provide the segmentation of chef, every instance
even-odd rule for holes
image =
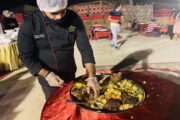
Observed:
[[[96,97],[99,93],[99,87],[95,75],[95,61],[92,49],[85,31],[85,27],[82,21],[78,15],[74,12],[67,9],[68,0],[37,0],[37,4],[40,10],[35,11],[29,16],[25,19],[19,31],[18,36],[18,47],[21,59],[25,65],[30,71],[33,75],[38,77],[38,80],[45,94],[46,99],[59,87],[63,87],[64,84],[74,80],[76,71],[76,66],[74,56],[74,44],[76,43],[79,50],[82,58],[82,62],[88,74],[87,83],[88,92],[90,88],[94,91]]]

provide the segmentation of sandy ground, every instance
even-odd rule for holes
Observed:
[[[125,31],[120,33],[123,38],[121,39],[126,39],[126,41],[118,50],[110,48],[111,41],[106,39],[102,39],[95,41],[91,41],[92,48],[93,48],[96,61],[97,70],[100,69],[105,69],[105,68],[101,66],[110,65],[106,69],[110,68],[116,65],[120,65],[118,69],[125,70],[132,70],[136,71],[138,70],[146,72],[152,72],[162,77],[167,78],[180,85],[180,80],[179,82],[180,74],[180,41],[174,41],[170,40],[166,35],[162,35],[162,36],[158,38],[148,37],[149,38],[136,34],[138,33],[130,33]],[[41,88],[36,79],[28,72],[26,68],[22,68],[13,72],[2,80],[0,82],[0,120],[39,120],[40,118],[41,111],[45,102],[44,96],[42,92]],[[82,66],[80,54],[75,46],[75,55],[76,61],[78,68],[77,72],[77,76],[81,75],[85,73],[85,71]],[[164,70],[165,68],[169,68],[168,70]]]

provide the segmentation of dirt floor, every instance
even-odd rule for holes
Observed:
[[[174,82],[179,85],[180,85],[180,51],[180,41],[174,41],[169,39],[167,35],[162,35],[159,37],[145,37],[136,33],[131,33],[127,31],[123,31],[119,34],[123,37],[122,38],[120,43],[123,43],[119,49],[114,49],[110,47],[111,41],[104,39],[100,39],[95,41],[91,41],[92,48],[93,48],[96,61],[97,70],[102,70],[107,69],[114,68],[122,70],[128,70],[146,72],[151,72],[159,76],[170,80]],[[31,75],[25,67],[21,68],[21,69],[14,71],[0,81],[0,120],[40,120],[41,111],[45,102],[44,96],[40,86],[35,78],[31,76]],[[75,46],[75,55],[76,61],[78,68],[77,72],[77,76],[84,74],[86,72],[82,66],[81,59],[79,52]]]

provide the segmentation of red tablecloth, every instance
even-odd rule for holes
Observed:
[[[96,40],[100,38],[108,38],[110,41],[112,38],[112,36],[110,28],[100,25],[97,24],[96,26],[96,24],[91,27],[93,40]]]
[[[69,92],[70,89],[72,85],[72,82],[70,83],[62,89],[58,89],[50,98],[45,105],[42,111],[41,120],[179,120],[180,116],[179,117],[180,105],[180,95],[179,93],[180,89],[180,85],[178,85],[172,82],[165,79],[160,78],[155,75],[151,74],[147,74],[134,72],[125,72],[122,76],[127,76],[131,79],[137,80],[141,84],[144,86],[146,92],[146,96],[145,100],[142,104],[131,110],[120,114],[100,114],[92,112],[79,108],[73,103],[66,103],[66,100],[70,99]]]

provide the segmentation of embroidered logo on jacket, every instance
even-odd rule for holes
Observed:
[[[76,31],[76,27],[72,25],[68,28],[69,33],[70,32],[75,32]]]
[[[37,34],[39,35],[34,35],[35,40],[36,39],[43,38],[46,36],[43,34]]]

